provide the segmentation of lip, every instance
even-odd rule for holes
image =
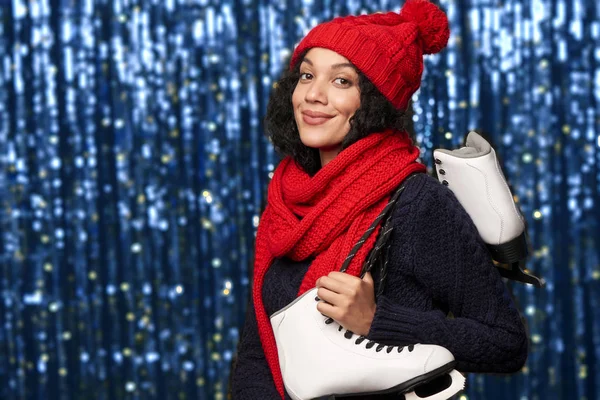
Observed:
[[[302,117],[304,122],[310,125],[320,125],[335,117],[330,115],[314,111],[308,110],[305,111],[302,111]]]

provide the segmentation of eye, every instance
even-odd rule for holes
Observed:
[[[349,86],[351,85],[351,81],[347,80],[349,79],[341,78],[336,78],[335,81],[336,82],[341,85],[344,86]]]
[[[312,75],[309,73],[301,73],[300,76],[300,80],[304,80],[312,78]]]

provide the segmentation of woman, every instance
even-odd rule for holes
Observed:
[[[408,0],[400,12],[338,18],[314,27],[295,49],[290,66],[271,96],[266,117],[268,134],[276,149],[286,157],[279,163],[269,187],[267,204],[257,231],[253,293],[232,376],[232,399],[266,399],[289,398],[283,386],[274,339],[268,316],[284,307],[304,292],[318,286],[318,310],[349,330],[383,344],[402,345],[421,343],[441,345],[454,354],[459,372],[517,372],[526,362],[528,342],[523,323],[471,219],[449,189],[422,172],[408,182],[392,213],[393,230],[387,254],[389,262],[382,296],[374,297],[379,285],[378,271],[357,278],[376,238],[377,230],[365,242],[345,273],[337,272],[349,251],[385,206],[391,195],[410,173],[427,171],[417,160],[420,152],[407,132],[410,119],[409,100],[420,85],[424,55],[438,52],[448,43],[448,20],[441,10],[425,0]]]

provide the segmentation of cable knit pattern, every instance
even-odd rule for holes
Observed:
[[[381,297],[377,299],[377,309],[368,337],[386,344],[403,345],[414,343],[429,343],[444,346],[455,355],[458,371],[508,373],[518,371],[524,364],[527,356],[528,342],[523,322],[471,219],[450,190],[428,175],[420,174],[409,182],[394,209],[393,220],[394,229],[388,254],[389,260],[385,289]],[[233,400],[280,399],[260,343],[256,320],[250,304],[238,351],[237,364],[232,377]],[[262,296],[266,313],[270,315],[293,301],[312,260],[296,261],[282,257],[275,260],[264,277]],[[355,399],[385,399],[387,396],[362,396]],[[377,284],[379,271],[375,270],[372,275]],[[450,310],[455,318],[446,317]]]
[[[300,55],[306,50],[316,47],[327,48],[347,58],[363,73],[396,108],[405,109],[410,98],[420,86],[423,69],[423,55],[438,53],[447,45],[450,33],[446,14],[437,6],[426,0],[407,0],[399,13],[391,12],[356,16],[352,15],[341,17],[319,24],[311,30],[295,49],[290,62],[291,70],[300,60]]]
[[[387,204],[391,194],[407,176],[414,172],[423,172],[427,169],[423,164],[416,162],[420,152],[406,133],[389,129],[382,132],[373,133],[358,141],[342,151],[313,176],[306,173],[289,156],[283,159],[276,169],[268,189],[268,201],[257,230],[254,270],[253,297],[260,339],[277,388],[283,399],[284,389],[274,335],[264,307],[261,292],[264,277],[274,258],[286,256],[297,261],[315,257],[300,286],[297,296],[314,287],[318,278],[340,268],[352,248]],[[373,246],[380,227],[379,224],[350,262],[346,272],[355,276],[359,274],[369,251]]]
[[[432,190],[423,190],[419,200],[395,214],[395,218],[405,219],[414,213],[412,229],[396,229],[392,235],[389,256],[395,263],[394,268],[402,270],[414,278],[413,284],[426,288],[427,296],[421,298],[421,311],[407,306],[397,295],[398,288],[403,282],[399,275],[390,272],[385,292],[378,301],[378,312],[369,334],[371,339],[386,343],[429,343],[441,345],[450,350],[458,361],[458,369],[467,372],[514,372],[519,370],[525,362],[528,345],[525,330],[517,310],[472,220],[449,189],[430,178],[426,185]],[[429,308],[435,304],[444,304],[444,311]],[[446,310],[450,310],[455,318],[446,318]]]

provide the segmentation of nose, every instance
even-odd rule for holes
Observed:
[[[320,102],[323,104],[327,104],[327,98],[326,91],[324,87],[324,83],[314,78],[306,92],[305,99],[308,102]]]

